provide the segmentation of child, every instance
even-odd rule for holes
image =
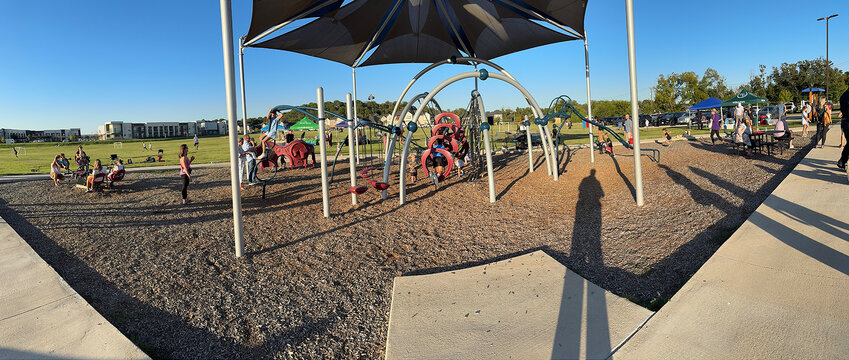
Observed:
[[[613,148],[613,144],[610,138],[605,134],[604,133],[604,137],[605,151],[610,154],[611,154],[611,156],[615,157],[615,154]]]
[[[411,153],[408,157],[407,161],[408,165],[408,170],[410,174],[411,178],[411,183],[413,183],[417,182],[417,154],[415,153]]]
[[[267,117],[270,122],[268,130],[266,133],[261,135],[259,143],[260,145],[260,153],[258,157],[260,161],[268,157],[268,154],[266,150],[266,142],[270,140],[273,143],[275,140],[279,123],[284,113],[278,113],[272,108],[268,113]]]
[[[464,175],[463,168],[465,162],[463,158],[457,158],[456,162],[457,166],[457,173],[456,177],[458,178]]]
[[[56,155],[51,165],[51,171],[50,176],[53,180],[56,187],[59,187],[59,182],[63,180],[65,176],[61,172],[61,155]]]
[[[107,177],[111,179],[112,178],[120,171],[125,169],[124,168],[123,161],[119,158],[115,163],[113,167],[110,171]]]
[[[663,145],[666,146],[670,146],[670,142],[671,138],[670,134],[668,133],[666,128],[664,128],[663,131]]]

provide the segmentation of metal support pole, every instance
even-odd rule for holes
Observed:
[[[235,88],[235,75],[233,49],[231,6],[230,0],[220,0],[220,6],[222,33],[223,55],[225,74],[225,83],[229,131],[230,165],[234,231],[236,257],[242,257],[244,250],[242,227],[242,217],[240,191],[240,179],[238,169],[238,139]]]
[[[591,102],[590,79],[590,71],[589,62],[588,43],[585,31],[584,39],[585,55],[586,78],[587,98],[588,115],[587,119],[592,120],[592,106]],[[587,123],[589,130],[590,151],[590,155],[591,163],[594,163],[594,155],[593,126],[591,123]]]
[[[350,174],[350,183],[351,187],[357,186],[356,167],[356,161],[353,155],[354,141],[354,127],[352,101],[352,96],[349,92],[346,96],[347,121],[348,129],[349,162]],[[357,194],[352,192],[352,204],[357,205]]]
[[[406,183],[406,179],[405,172],[407,165],[408,150],[413,136],[412,130],[406,137],[404,146],[401,153],[401,157],[399,171],[399,201],[400,205],[404,205],[406,201],[406,191],[405,187]]]
[[[352,67],[352,78],[353,86],[352,84],[353,102],[353,118],[355,123],[358,123],[357,102],[357,95],[356,74],[355,67]],[[356,163],[358,164],[360,163],[359,142],[359,137],[357,134],[355,137],[355,149],[351,152],[356,158]]]
[[[321,176],[322,186],[322,192],[323,214],[325,218],[330,218],[329,199],[329,189],[327,167],[325,132],[326,128],[325,123],[324,100],[323,87],[317,87],[317,107],[318,117],[319,135],[318,139],[320,146]]]
[[[630,96],[631,104],[631,118],[637,120],[632,120],[634,161],[635,173],[635,179],[636,201],[638,206],[644,206],[643,193],[643,186],[640,151],[639,128],[639,109],[637,87],[635,49],[633,6],[633,0],[626,0],[626,17],[628,45],[629,73]]]
[[[487,121],[486,122],[481,123],[481,129],[483,133],[485,150],[486,152],[487,169],[488,177],[489,197],[490,203],[494,203],[496,200],[494,181],[493,166],[491,146],[489,136],[489,131],[490,127]]]
[[[245,36],[240,37],[239,56],[240,77],[241,91],[241,98],[243,118],[243,129],[244,135],[248,135],[249,131],[248,132],[246,109],[245,79],[244,74],[243,55]]]
[[[527,147],[529,158],[529,173],[534,172],[534,161],[532,151],[533,151],[532,138],[530,134],[531,130],[530,126],[530,122],[527,120],[523,120],[522,125],[526,127]]]
[[[493,168],[492,153],[490,136],[490,126],[488,121],[483,121],[480,126],[484,140],[484,147],[486,154],[488,181],[490,203],[494,203],[496,200]],[[473,93],[474,99],[477,103],[481,116],[485,119],[486,114],[484,105],[481,97],[478,91],[476,89]]]
[[[547,140],[545,132],[542,125],[538,125],[538,132],[540,133],[541,141],[541,147],[542,147],[547,169],[547,173],[550,177],[552,174],[552,162],[550,157],[551,155],[549,149]]]

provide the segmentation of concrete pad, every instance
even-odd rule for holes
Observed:
[[[735,358],[849,358],[849,222],[849,180],[835,165],[839,152],[839,128],[833,125],[826,148],[812,150],[751,216],[662,309],[616,353],[619,358],[688,358],[692,359]]]
[[[584,279],[540,250],[509,259],[465,269],[435,274],[395,278],[388,330],[386,359],[454,359],[461,358],[484,359],[604,359],[649,318],[652,312],[604,290]]]
[[[0,359],[41,358],[105,358],[144,359],[148,357],[96,311],[75,291],[42,259],[28,245],[6,222],[0,219]]]

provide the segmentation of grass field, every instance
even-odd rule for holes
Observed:
[[[78,145],[82,145],[90,160],[100,159],[105,164],[110,164],[110,154],[115,154],[125,160],[131,158],[135,163],[131,165],[127,164],[128,168],[178,164],[176,154],[180,144],[190,145],[190,155],[195,156],[195,164],[223,163],[229,161],[229,149],[227,145],[227,136],[201,137],[198,151],[194,150],[191,138],[170,139],[120,140],[120,147],[113,141],[57,143],[38,143],[4,144],[0,145],[0,175],[37,174],[48,173],[54,156],[62,152],[72,161]],[[575,145],[588,143],[587,128],[574,128],[568,130],[564,128],[560,136],[561,144]],[[492,149],[499,149],[508,129],[516,130],[512,127],[494,125],[491,130],[493,140]],[[375,132],[373,145],[360,145],[360,155],[367,155],[371,153],[380,154],[384,151],[378,137],[380,133]],[[651,127],[640,131],[641,139],[653,139],[662,137],[662,128]],[[335,154],[338,142],[344,139],[347,132],[333,132],[333,145],[327,149],[329,162]],[[421,129],[414,135],[414,141],[422,146],[426,145],[425,136],[430,133]],[[163,162],[141,163],[148,157],[156,157],[159,149],[163,149]],[[674,137],[686,131],[687,127],[667,127],[669,133]],[[12,147],[21,147],[25,149],[16,158],[13,154]],[[312,139],[317,135],[317,131],[307,131],[303,138]],[[152,143],[152,151],[142,149],[142,143]],[[691,134],[708,134],[708,130],[691,130]],[[800,125],[798,121],[789,121],[791,127]],[[342,149],[342,155],[348,155],[347,146]],[[253,134],[253,138],[258,139],[260,134]],[[533,133],[539,133],[534,126]],[[770,125],[763,128],[772,128]]]

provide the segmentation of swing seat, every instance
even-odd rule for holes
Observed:
[[[389,184],[382,182],[378,182],[374,180],[368,180],[368,183],[373,187],[378,190],[382,191],[388,189],[389,185]]]
[[[359,195],[365,193],[368,189],[368,187],[367,186],[359,185],[357,186],[353,186],[348,189],[348,191],[354,194],[358,194]]]

